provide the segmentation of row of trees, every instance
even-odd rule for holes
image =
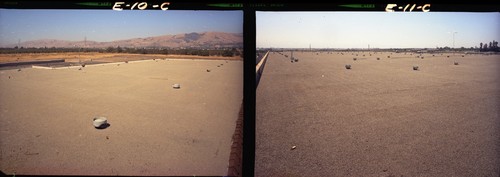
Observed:
[[[223,56],[228,57],[237,56],[241,56],[241,50],[235,49],[237,48],[215,49],[196,49],[192,48],[184,49],[177,49],[155,48],[124,48],[117,46],[119,47],[113,48],[115,47],[110,47],[106,48],[106,52],[111,53],[123,53],[146,54],[162,54],[187,55],[210,56]]]
[[[466,51],[477,50],[473,47],[467,48],[463,47],[457,48],[453,48],[446,46],[444,47],[437,47],[436,50],[441,51],[451,51],[449,50],[456,51]]]
[[[480,51],[492,51],[499,52],[500,50],[499,46],[498,45],[498,41],[493,40],[491,43],[490,41],[488,46],[488,43],[480,43]]]
[[[112,53],[121,53],[144,54],[163,54],[186,55],[211,56],[226,56],[224,57],[241,56],[242,49],[233,48],[213,49],[197,49],[193,48],[181,49],[154,48],[133,48],[119,47],[97,48],[57,48],[53,47],[49,48],[46,47],[42,48],[28,48],[20,47],[20,48],[16,46],[15,48],[0,48],[0,54],[19,53],[52,53],[75,52],[89,52]]]

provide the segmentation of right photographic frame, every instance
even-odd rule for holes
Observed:
[[[424,4],[343,4],[316,6],[295,5],[282,8],[267,8],[256,11],[256,55],[255,162],[254,170],[255,176],[500,176],[500,49],[497,44],[500,39],[500,16],[498,5],[463,6]]]

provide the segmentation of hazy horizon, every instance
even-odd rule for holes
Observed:
[[[384,49],[391,48],[430,48],[443,47],[458,48],[463,47],[467,48],[479,46],[480,42],[487,43],[500,40],[500,13],[494,12],[473,13],[469,12],[416,12],[412,13],[404,12],[256,12],[256,38],[257,48],[309,48],[310,44],[312,48],[338,48],[342,49],[355,48],[359,49],[376,48]]]
[[[217,32],[236,33],[243,33],[243,11],[216,11],[212,10],[208,11],[196,10],[170,10],[164,11],[158,10],[124,11],[102,10],[35,10],[13,9],[0,9],[0,45],[7,45],[21,42],[37,40],[50,39],[72,41],[82,41],[86,38],[87,41],[106,42],[121,40],[187,33]]]

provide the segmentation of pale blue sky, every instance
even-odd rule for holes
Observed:
[[[133,11],[129,10],[118,11],[110,10],[48,10],[0,9],[0,45],[17,43],[19,38],[22,41],[42,39],[53,39],[79,41],[84,40],[85,35],[89,41],[90,40],[102,42],[123,39],[156,36],[170,34],[197,32],[214,31],[236,33],[243,33],[243,11],[205,11],[183,10],[137,10]]]
[[[461,12],[386,12],[256,12],[256,29],[257,47],[296,48],[309,48],[309,43],[314,48],[367,48],[369,44],[371,48],[429,48],[453,46],[453,32],[455,32],[455,47],[478,47],[480,42],[500,41],[500,13],[496,12],[481,13]]]

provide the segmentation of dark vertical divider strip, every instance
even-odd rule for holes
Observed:
[[[256,34],[255,36],[256,23],[255,8],[251,7],[251,3],[245,3],[243,7],[244,13],[244,21],[243,25],[244,31],[243,38],[244,36],[244,103],[243,136],[243,153],[242,176],[254,176],[255,148],[255,107],[256,85],[255,65],[256,61]]]

